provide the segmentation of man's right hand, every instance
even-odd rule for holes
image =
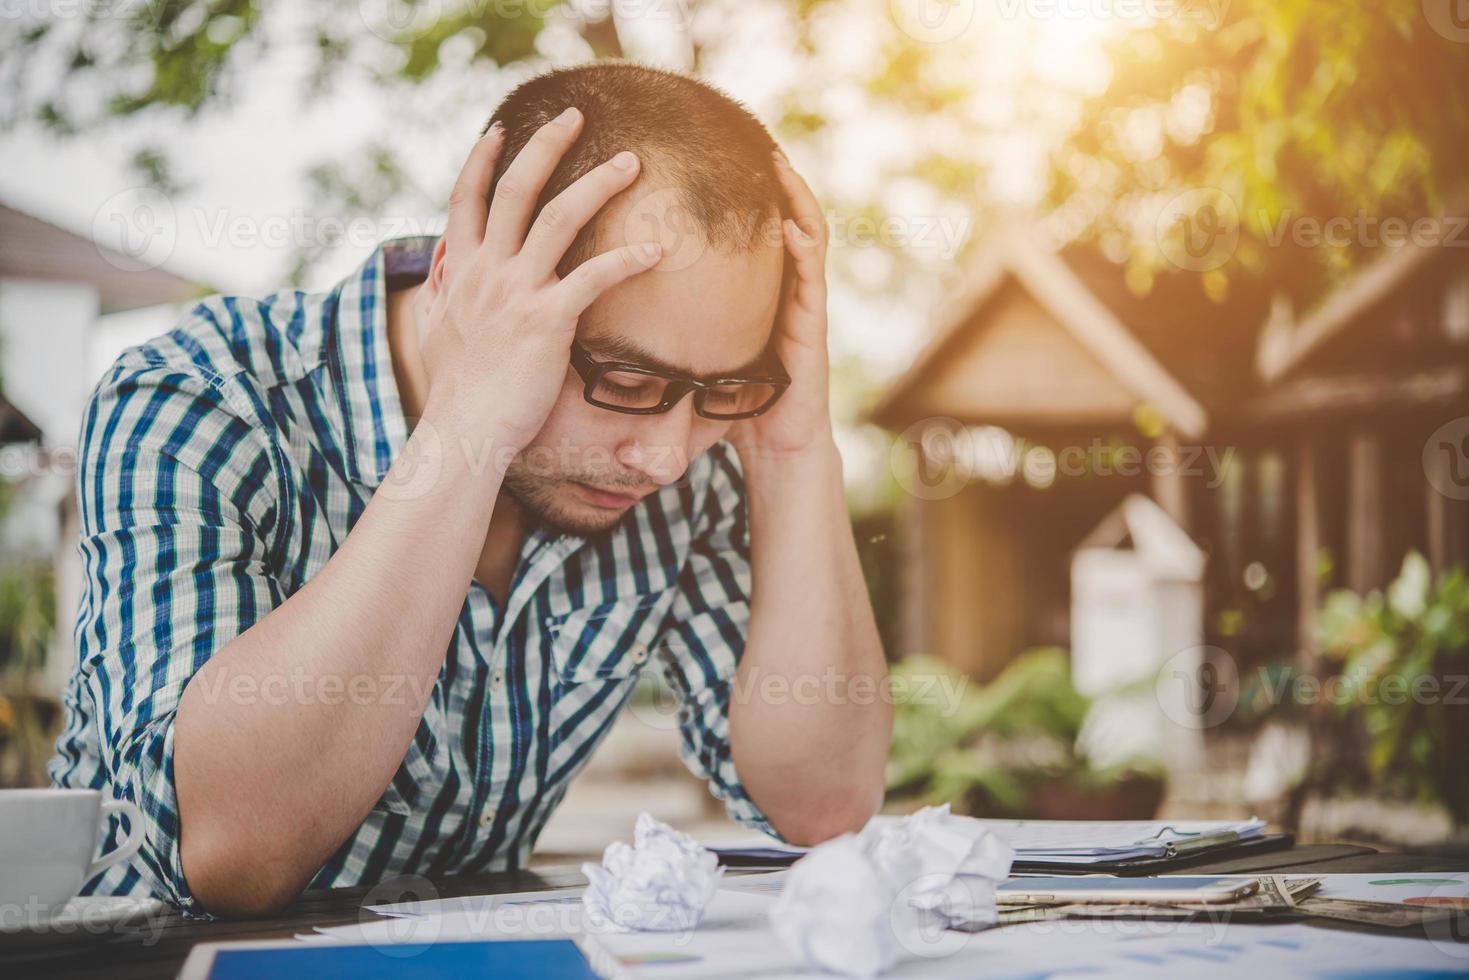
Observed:
[[[565,381],[573,336],[581,313],[608,288],[657,264],[662,252],[657,243],[619,246],[585,261],[562,280],[556,268],[578,233],[611,198],[634,182],[641,164],[633,153],[624,150],[579,178],[530,220],[547,179],[580,132],[583,119],[579,111],[571,107],[539,130],[526,144],[497,183],[492,203],[486,199],[505,136],[498,124],[474,145],[451,194],[442,273],[420,324],[420,347],[429,386],[428,407],[474,426],[516,452],[525,447],[543,425]]]

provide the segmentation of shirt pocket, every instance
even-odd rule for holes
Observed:
[[[561,685],[622,680],[636,674],[651,657],[673,598],[673,591],[660,591],[619,597],[604,603],[582,607],[565,614],[548,618],[546,628],[549,638],[552,669]]]

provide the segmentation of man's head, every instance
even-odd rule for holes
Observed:
[[[665,255],[658,266],[607,291],[587,309],[578,326],[577,339],[594,359],[632,362],[702,378],[741,377],[769,368],[768,345],[780,300],[784,257],[779,228],[784,199],[770,157],[776,145],[762,125],[741,106],[700,82],[672,73],[614,62],[555,71],[527,81],[508,96],[490,119],[505,126],[504,148],[496,168],[495,183],[530,137],[567,107],[577,107],[585,119],[580,136],[545,185],[537,210],[584,174],[624,149],[640,158],[641,172],[629,189],[615,196],[576,239],[558,268],[563,276],[594,254],[632,242],[660,241]],[[610,529],[637,499],[682,477],[690,461],[725,435],[731,423],[700,417],[687,397],[664,414],[628,415],[588,404],[579,374],[569,370],[559,398],[538,436],[512,464],[503,486],[532,518],[557,529],[585,535]]]

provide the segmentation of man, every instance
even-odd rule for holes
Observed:
[[[624,64],[555,71],[525,83],[501,105],[458,176],[443,238],[389,242],[329,294],[209,299],[170,334],[125,354],[99,384],[82,427],[79,489],[85,580],[77,633],[79,660],[52,780],[136,800],[148,817],[139,858],[87,885],[93,893],[151,892],[214,914],[256,914],[284,906],[304,887],[515,867],[653,659],[679,693],[683,756],[736,818],[805,845],[860,827],[880,803],[892,712],[875,691],[886,671],[845,510],[828,409],[823,224],[818,204],[757,121],[724,96],[681,76]]]

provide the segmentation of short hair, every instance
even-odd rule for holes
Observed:
[[[638,181],[651,178],[676,189],[680,202],[710,245],[749,249],[756,247],[766,221],[789,213],[771,157],[777,145],[765,127],[740,103],[709,85],[677,73],[624,62],[603,62],[549,71],[520,84],[501,102],[483,130],[500,121],[505,128],[504,146],[493,175],[490,195],[512,161],[536,131],[569,107],[576,107],[585,118],[578,138],[551,174],[536,204],[535,213],[576,180],[623,149],[633,151],[642,163]],[[600,216],[588,223],[574,239],[559,267],[562,275],[594,254]]]

